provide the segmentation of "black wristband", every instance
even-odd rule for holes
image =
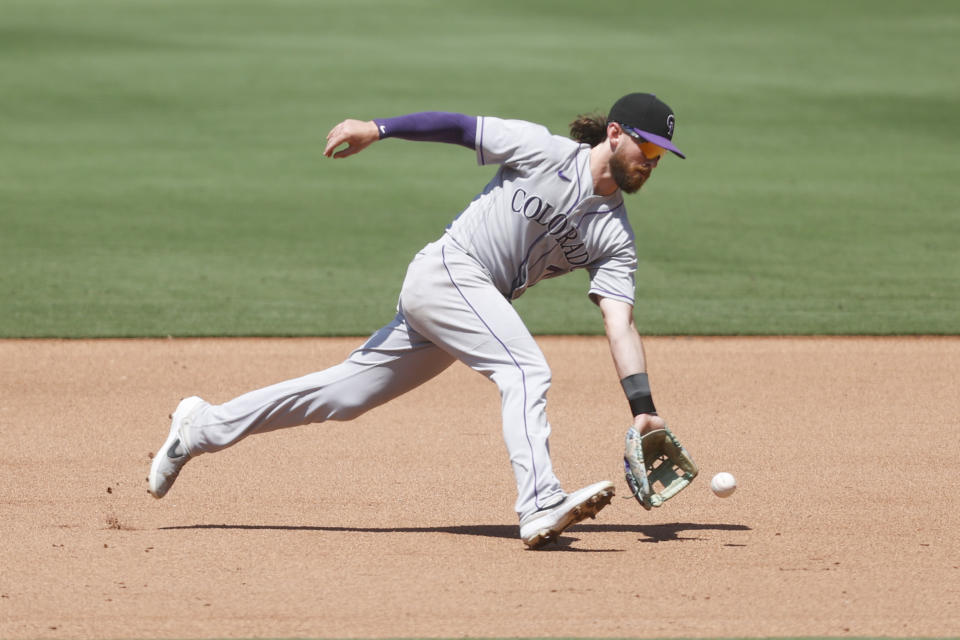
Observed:
[[[628,376],[621,380],[621,385],[627,397],[632,413],[634,417],[643,414],[647,414],[656,415],[656,409],[653,402],[647,373],[639,373]]]

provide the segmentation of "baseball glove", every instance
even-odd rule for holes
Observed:
[[[698,475],[698,468],[673,433],[666,428],[652,430],[641,437],[634,427],[630,427],[626,434],[624,463],[626,480],[634,496],[645,509],[649,510],[654,507],[658,507],[687,486]]]

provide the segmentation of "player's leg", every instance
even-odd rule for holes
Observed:
[[[189,425],[180,431],[190,455],[221,450],[252,434],[331,420],[349,420],[410,390],[440,373],[453,362],[453,358],[432,344],[407,326],[399,313],[394,321],[371,336],[364,345],[352,352],[344,362],[325,370],[249,392],[220,405],[203,404],[194,411]]]
[[[182,401],[173,415],[168,438],[154,457],[148,476],[149,492],[158,499],[166,495],[186,462],[194,456],[223,449],[252,434],[328,420],[348,420],[417,386],[441,372],[453,362],[453,358],[410,329],[399,313],[394,321],[376,333],[342,363],[328,369],[247,393],[221,405],[212,405],[195,396]]]
[[[560,501],[565,495],[553,471],[548,444],[550,428],[546,415],[546,395],[550,385],[551,373],[541,350],[512,306],[494,286],[486,273],[475,260],[449,244],[432,246],[418,256],[410,266],[401,295],[401,307],[410,325],[427,338],[497,384],[502,400],[503,434],[516,478],[518,494],[516,509],[521,518]]]

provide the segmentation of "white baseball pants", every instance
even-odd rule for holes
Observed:
[[[375,333],[343,362],[329,369],[253,391],[221,405],[202,405],[188,429],[180,434],[192,456],[225,448],[252,434],[330,420],[349,420],[406,392],[439,374],[457,359],[491,379],[498,386],[502,401],[503,434],[516,480],[518,494],[515,509],[521,518],[560,500],[565,495],[553,471],[548,444],[550,429],[545,410],[551,374],[542,352],[513,307],[493,285],[485,269],[447,236],[421,250],[408,267],[395,320]]]

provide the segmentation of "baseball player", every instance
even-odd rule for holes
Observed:
[[[408,266],[394,318],[337,366],[247,393],[218,406],[194,396],[183,400],[173,414],[168,437],[152,463],[148,480],[150,494],[162,499],[189,458],[225,449],[252,434],[330,420],[349,420],[420,385],[458,360],[495,382],[501,394],[503,435],[516,480],[520,538],[530,549],[556,539],[565,528],[599,512],[614,496],[614,484],[605,480],[566,494],[552,467],[548,444],[551,428],[544,409],[552,374],[542,352],[510,302],[541,280],[584,268],[589,272],[589,298],[599,307],[614,363],[634,418],[633,427],[641,434],[664,426],[651,397],[641,339],[633,323],[636,258],[634,238],[622,195],[639,190],[667,151],[684,158],[672,141],[675,123],[673,111],[652,94],[630,93],[616,102],[605,119],[602,115],[579,116],[571,125],[571,138],[553,135],[544,127],[528,122],[441,112],[426,112],[369,121],[345,120],[329,131],[324,156],[344,159],[385,138],[458,144],[475,152],[479,165],[499,165],[496,174],[436,240],[423,248]]]

